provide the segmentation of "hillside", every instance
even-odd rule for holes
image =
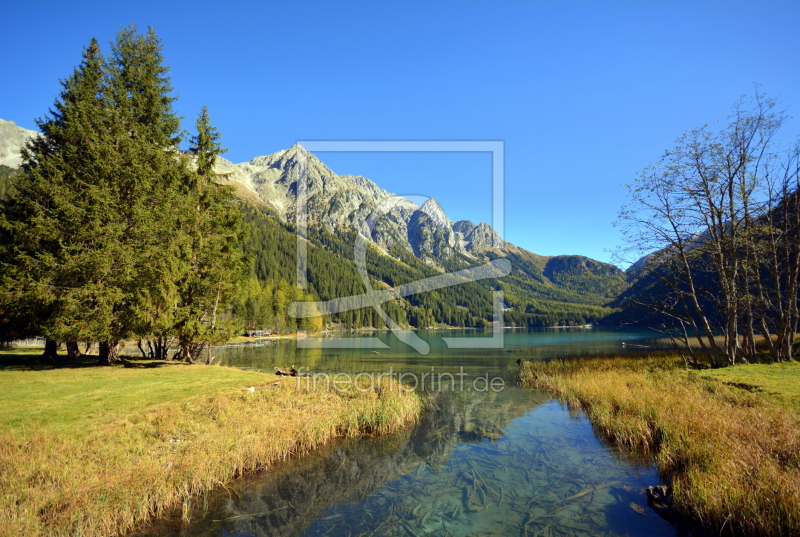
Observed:
[[[581,256],[543,257],[503,241],[489,224],[466,221],[452,222],[433,197],[420,205],[388,193],[366,177],[339,175],[299,145],[238,164],[219,158],[216,171],[237,189],[250,233],[246,248],[253,260],[253,275],[262,282],[240,300],[236,313],[250,319],[246,325],[254,327],[266,323],[283,331],[302,327],[284,313],[290,301],[325,300],[362,294],[365,288],[353,257],[357,234],[367,241],[367,271],[374,289],[388,289],[429,277],[483,265],[493,259],[506,258],[511,262],[511,273],[503,278],[471,282],[400,298],[383,305],[386,312],[401,325],[420,327],[436,325],[483,326],[492,319],[492,290],[504,290],[504,320],[510,326],[581,325],[600,321],[614,311],[606,305],[628,286],[619,268]],[[305,184],[309,285],[306,293],[295,291],[298,194]],[[329,320],[349,328],[386,326],[376,311],[364,309],[336,314]],[[4,120],[0,126],[7,154],[18,154],[21,146],[33,133]],[[19,162],[11,159],[12,167],[0,167],[1,195],[8,190]],[[253,305],[255,295],[270,295],[259,307]]]
[[[588,273],[581,276],[577,268],[575,282],[570,282],[563,271],[555,270],[561,261],[557,258],[544,258],[523,250],[506,254],[511,263],[512,273],[503,278],[468,283],[398,299],[384,305],[384,309],[400,324],[422,327],[440,324],[455,326],[484,326],[492,317],[492,289],[504,290],[506,308],[504,319],[508,326],[525,326],[580,325],[600,321],[614,310],[604,306],[610,301],[609,294],[625,286],[620,271],[602,275]],[[364,293],[364,288],[353,258],[354,230],[340,229],[336,234],[320,226],[311,226],[308,235],[308,290],[315,299],[326,300]],[[246,209],[246,220],[251,230],[247,248],[253,257],[255,274],[262,281],[293,283],[295,279],[297,238],[291,225],[282,222],[265,207],[258,208],[248,205]],[[397,248],[389,256],[373,246],[367,250],[366,265],[374,289],[391,288],[442,273],[407,251]],[[365,326],[385,327],[376,312],[369,308],[334,315],[332,320],[349,328]],[[448,272],[482,264],[459,256],[446,262]],[[559,280],[554,282],[544,274],[548,264]],[[597,262],[574,255],[578,260],[577,265]]]

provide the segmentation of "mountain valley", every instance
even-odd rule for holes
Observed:
[[[503,241],[489,224],[466,221],[452,222],[435,198],[430,198],[419,205],[405,198],[392,195],[365,177],[337,174],[315,156],[297,144],[291,148],[236,164],[218,157],[216,171],[235,188],[250,231],[246,248],[253,259],[253,276],[263,283],[252,287],[251,295],[263,294],[265,281],[271,297],[260,309],[273,310],[268,322],[288,331],[299,327],[298,321],[287,317],[284,312],[287,300],[327,300],[364,293],[364,285],[357,269],[354,247],[358,234],[367,243],[366,269],[374,289],[390,288],[429,277],[479,266],[501,257],[511,262],[511,272],[505,277],[466,283],[393,300],[384,307],[400,325],[419,327],[438,326],[488,326],[492,319],[492,290],[504,291],[504,323],[510,326],[556,326],[598,323],[615,310],[607,305],[627,287],[624,273],[615,266],[577,255],[541,256]],[[21,160],[12,158],[34,133],[3,120],[0,124],[4,177],[12,177]],[[307,294],[301,296],[295,289],[297,260],[296,253],[298,226],[298,199],[305,197],[300,209],[305,216],[305,239],[308,245]],[[363,309],[333,315],[328,321],[349,328],[386,327],[376,312]],[[237,310],[247,310],[245,304],[256,296],[243,297]],[[263,316],[245,323],[254,327],[265,323]]]

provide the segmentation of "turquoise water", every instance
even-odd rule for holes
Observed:
[[[370,348],[304,349],[286,341],[256,347],[215,349],[222,363],[272,372],[274,367],[294,366],[310,373],[403,373],[405,382],[419,385],[423,373],[432,404],[416,425],[394,435],[341,441],[265,473],[253,475],[193,502],[192,522],[169,516],[140,535],[268,536],[428,535],[449,536],[485,535],[546,536],[599,535],[676,536],[675,529],[647,508],[644,487],[660,483],[652,467],[603,443],[583,414],[569,411],[546,394],[517,386],[514,381],[515,360],[604,352],[622,352],[658,344],[651,332],[592,328],[578,329],[505,330],[503,349],[448,349],[441,337],[476,337],[476,331],[417,331],[430,346],[430,352],[422,356],[387,332],[352,334],[354,339],[378,337],[385,346],[376,351]],[[446,382],[432,387],[430,381],[443,374]]]
[[[550,328],[523,330],[511,329],[503,331],[502,348],[450,349],[443,338],[490,338],[491,331],[465,330],[419,330],[413,331],[430,345],[429,354],[420,354],[387,331],[367,332],[353,332],[345,335],[355,346],[372,339],[379,339],[385,348],[299,348],[295,342],[283,340],[267,341],[259,345],[244,345],[215,348],[214,354],[221,364],[262,370],[273,374],[275,367],[287,367],[293,365],[309,373],[322,372],[333,373],[386,372],[390,367],[395,372],[423,373],[434,367],[436,372],[458,372],[460,367],[471,374],[491,373],[506,376],[508,367],[518,359],[540,359],[587,354],[624,352],[658,345],[657,334],[646,330],[629,330],[594,327],[589,329],[581,328]],[[334,338],[314,338],[323,342]]]

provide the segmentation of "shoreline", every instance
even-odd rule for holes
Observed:
[[[584,410],[599,434],[624,451],[653,460],[666,487],[650,487],[647,503],[659,514],[683,530],[718,535],[789,535],[800,526],[800,477],[796,470],[800,460],[800,405],[798,401],[800,367],[799,363],[742,365],[716,370],[686,371],[680,357],[670,352],[644,352],[636,355],[581,357],[538,362],[525,361],[520,364],[519,377],[523,384],[552,394],[569,407]]]
[[[391,328],[360,328],[356,329],[329,329],[314,333],[296,332],[284,334],[275,334],[263,336],[236,336],[222,343],[214,344],[212,348],[238,345],[245,345],[271,341],[292,340],[299,340],[311,337],[317,337],[330,335],[335,336],[340,334],[355,333],[392,332]],[[32,344],[21,344],[12,341],[10,346],[6,348],[0,347],[0,350],[19,349],[17,350],[40,348],[44,340],[39,338],[29,340]],[[469,330],[491,330],[491,328],[461,327],[430,327],[426,328],[403,328],[410,330],[448,331]],[[534,327],[540,329],[591,329],[598,325],[588,324],[572,326],[557,325],[542,327]],[[122,354],[139,353],[135,340],[122,341]],[[527,330],[531,327],[517,326],[504,326],[503,330]],[[132,359],[150,359],[137,356]],[[78,342],[83,346],[86,342]],[[64,350],[59,348],[60,353]]]
[[[304,339],[310,337],[351,333],[392,332],[391,328],[358,328],[356,329],[331,329],[313,333],[297,332],[292,333],[262,336],[238,336],[224,343],[213,345],[216,347],[242,343],[251,343],[261,341],[283,340]],[[490,331],[492,328],[460,327],[427,327],[425,328],[402,328],[407,330],[450,331],[465,330],[483,330]],[[585,325],[558,325],[539,327],[534,327],[541,329],[592,329],[597,325],[591,324]],[[523,326],[504,326],[503,330],[527,330],[531,328]]]
[[[197,495],[247,473],[268,468],[291,456],[304,454],[339,437],[382,434],[395,431],[417,420],[423,404],[418,395],[394,387],[388,378],[375,390],[343,393],[276,378],[267,374],[222,366],[211,367],[130,358],[125,364],[99,367],[88,361],[77,364],[40,363],[28,348],[28,353],[1,352],[0,359],[0,464],[5,469],[0,477],[0,535],[82,535],[88,537],[126,534]]]

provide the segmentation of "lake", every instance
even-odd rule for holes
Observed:
[[[431,535],[446,536],[575,536],[584,535],[675,536],[676,530],[647,507],[644,488],[661,482],[652,466],[608,445],[596,435],[583,413],[568,410],[544,393],[520,387],[515,382],[515,360],[637,350],[657,345],[657,334],[650,331],[593,327],[502,331],[503,348],[482,348],[478,336],[490,342],[491,331],[455,330],[414,330],[428,352],[423,355],[388,332],[346,334],[346,339],[316,338],[303,341],[272,341],[259,345],[220,347],[214,350],[221,364],[273,372],[275,367],[294,367],[315,376],[292,380],[298,382],[340,382],[359,374],[364,377],[390,374],[429,396],[431,404],[417,424],[395,434],[338,441],[265,472],[254,474],[192,501],[192,523],[170,515],[140,535],[265,536]],[[471,348],[450,348],[465,341]],[[339,348],[319,348],[330,341]]]

